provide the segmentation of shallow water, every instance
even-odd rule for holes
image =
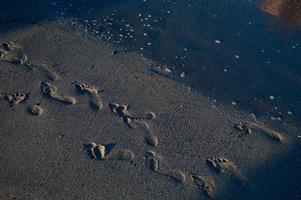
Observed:
[[[256,0],[189,0],[185,1],[175,0],[133,0],[125,1],[121,0],[105,1],[94,0],[56,1],[51,0],[46,3],[36,3],[37,8],[27,18],[31,18],[27,23],[38,21],[42,19],[49,19],[53,20],[68,19],[72,27],[84,35],[93,35],[119,45],[129,51],[137,51],[145,56],[168,66],[167,76],[186,84],[193,89],[211,97],[214,106],[220,103],[244,109],[254,117],[263,117],[278,123],[292,123],[300,127],[301,111],[301,57],[301,27],[296,26],[296,17],[291,21],[288,13],[281,18],[264,11]],[[301,10],[296,8],[293,12],[299,14]],[[22,22],[27,21],[22,19],[18,18]],[[18,25],[18,20],[14,20]]]

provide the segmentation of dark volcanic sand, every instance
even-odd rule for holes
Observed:
[[[300,194],[300,151],[298,147],[300,143],[296,129],[287,125],[275,129],[282,131],[286,139],[284,143],[278,143],[261,134],[243,135],[232,128],[233,124],[247,118],[242,111],[238,112],[222,105],[217,105],[217,109],[212,107],[211,100],[184,86],[166,78],[151,74],[149,68],[156,63],[145,59],[136,53],[120,53],[116,55],[111,54],[116,48],[93,38],[81,37],[58,24],[47,22],[1,35],[1,41],[15,41],[23,47],[29,58],[52,66],[60,72],[60,79],[52,82],[62,93],[74,96],[79,102],[74,105],[66,105],[41,95],[40,82],[48,79],[37,70],[31,71],[23,65],[16,65],[5,62],[0,62],[1,72],[1,93],[30,92],[30,98],[25,102],[10,107],[6,100],[1,99],[0,187],[0,199],[207,199],[192,183],[177,184],[170,178],[149,170],[144,163],[144,155],[147,150],[152,149],[163,157],[162,169],[179,169],[187,174],[196,173],[214,180],[217,194],[221,199],[297,199]],[[157,114],[151,123],[157,130],[159,144],[157,148],[151,148],[144,142],[142,128],[130,129],[106,107],[109,102],[125,103],[131,106],[130,110],[137,113],[151,111]],[[124,148],[132,150],[136,155],[132,163],[120,160],[102,161],[91,159],[82,145],[91,142],[104,144],[116,143],[115,149]],[[204,159],[214,157],[224,157],[232,161],[252,185],[252,189],[243,189],[231,175],[218,174],[209,168]],[[88,95],[79,95],[71,83],[75,81],[85,81],[95,86],[100,90],[104,90],[100,94],[105,103],[104,109],[98,112],[90,108]],[[40,102],[45,112],[40,116],[32,116],[27,111],[27,106]]]

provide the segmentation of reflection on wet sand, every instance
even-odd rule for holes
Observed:
[[[273,15],[278,16],[290,22],[299,26],[301,26],[301,1],[299,0],[261,0],[261,6],[263,10]]]

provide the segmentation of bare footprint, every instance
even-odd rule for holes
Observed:
[[[248,122],[249,125],[253,130],[263,134],[273,140],[281,143],[285,141],[285,139],[282,133],[276,131],[262,125],[252,122]]]
[[[30,69],[31,70],[38,70],[42,73],[48,78],[51,80],[58,80],[60,78],[59,74],[56,70],[51,68],[45,64],[41,64],[36,61],[30,60],[26,61],[28,62],[24,62],[24,65]]]
[[[122,105],[115,103],[109,103],[108,105],[110,110],[114,113],[115,113],[117,117],[122,118],[125,124],[131,128],[134,128],[133,124],[132,126],[132,121],[129,116],[130,116],[130,114],[128,110],[128,106],[126,105]]]
[[[2,42],[1,44],[4,50],[8,51],[12,51],[16,49],[17,48],[22,48],[20,46],[15,43],[11,41],[7,42]]]
[[[60,78],[59,73],[55,70],[49,67],[45,64],[41,64],[38,68],[46,75],[46,77],[50,78],[48,79],[55,81],[53,80],[58,80]]]
[[[37,104],[33,105],[32,105],[28,107],[28,112],[33,115],[42,115],[43,111],[43,108],[42,108],[40,103]]]
[[[92,107],[98,109],[96,110],[101,110],[103,106],[103,102],[99,94],[99,93],[98,89],[94,86],[92,86],[86,83],[80,83],[76,82],[75,85],[75,86],[80,92],[84,93],[88,93],[90,96],[90,104]]]
[[[0,46],[0,61],[8,62],[14,64],[24,64],[27,60],[28,59],[26,54],[23,51],[21,47],[21,46],[16,45],[14,42],[2,42]]]
[[[11,95],[6,95],[4,96],[6,100],[8,100],[10,104],[14,105],[24,102],[28,97],[29,99],[29,93],[19,92],[16,93]]]
[[[195,184],[198,188],[200,192],[209,198],[214,200],[218,199],[215,193],[215,189],[216,187],[214,182],[208,178],[202,176],[196,175],[191,175],[191,178]]]
[[[108,155],[108,159],[112,160],[116,159],[118,160],[122,160],[126,161],[131,162],[134,160],[135,154],[130,150],[126,149],[122,149],[120,150],[115,151],[117,152],[113,152],[109,157]]]
[[[173,180],[177,183],[181,183],[182,184],[186,183],[187,179],[187,177],[185,173],[183,171],[179,170],[172,170],[172,171],[165,173],[165,175]]]
[[[123,118],[124,122],[130,127],[132,128],[135,126],[131,124],[133,121],[137,121],[150,120],[154,118],[155,118],[155,114],[152,112],[140,114],[133,114],[130,112],[129,111],[129,106],[127,105],[115,103],[109,103],[108,105],[110,110],[115,113],[118,117]]]
[[[158,140],[156,136],[154,128],[153,128],[144,120],[150,120],[154,118],[155,118],[155,114],[152,112],[141,114],[133,114],[127,110],[130,108],[126,105],[122,105],[115,103],[109,103],[108,105],[111,111],[115,113],[117,117],[121,118],[125,124],[132,129],[137,126],[134,125],[139,125],[143,127],[148,131],[145,135],[145,139],[147,143],[151,146],[156,147],[158,144]]]
[[[161,166],[163,159],[162,157],[158,155],[153,151],[150,151],[146,152],[146,153],[144,157],[145,159],[145,163],[148,168],[152,171],[157,172],[161,169]]]
[[[59,92],[58,88],[50,83],[46,82],[42,82],[41,85],[41,89],[44,95],[46,95],[58,101],[68,104],[76,104],[76,99],[74,97],[65,95],[61,95]]]
[[[211,158],[213,159],[208,159],[206,160],[209,166],[215,170],[220,173],[228,173],[232,175],[233,175],[240,185],[246,188],[250,188],[250,184],[246,177],[242,175],[235,164],[227,159],[223,158]]]
[[[244,133],[249,134],[254,133],[252,132],[257,132],[262,134],[273,140],[281,143],[282,142],[285,140],[282,133],[278,132],[264,126],[254,122],[250,122],[250,121],[248,122],[241,122],[234,124],[234,128]]]
[[[60,78],[57,72],[49,67],[47,65],[38,63],[37,61],[29,60],[28,56],[25,54],[21,46],[14,44],[16,43],[10,42],[2,42],[0,46],[0,61],[3,61],[18,65],[23,64],[32,70],[39,70],[45,74],[46,74],[46,76],[52,80],[56,80]]]
[[[97,144],[94,142],[90,143],[92,144],[88,144],[84,145],[84,147],[88,152],[91,157],[91,158],[101,160],[121,160],[131,162],[134,160],[135,155],[132,151],[127,149],[123,149],[113,150],[113,149],[116,144],[114,143],[106,144],[108,145]]]
[[[137,123],[141,124],[142,126],[146,128],[147,131],[144,137],[147,144],[153,147],[157,147],[158,145],[158,141],[157,137],[155,133],[155,131],[152,127],[151,128],[149,124],[143,121],[138,121]]]

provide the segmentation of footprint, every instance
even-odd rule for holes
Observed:
[[[46,74],[46,76],[52,80],[58,80],[59,78],[59,74],[54,70],[44,64],[39,64],[37,61],[29,60],[27,55],[23,51],[21,46],[19,46],[12,42],[2,42],[0,46],[0,61],[3,61],[18,65],[23,64],[32,70],[39,70],[45,74]]]
[[[59,73],[55,70],[49,67],[45,64],[41,64],[36,61],[30,60],[29,60],[23,64],[31,70],[38,70],[44,74],[45,76],[51,80],[57,80],[61,77],[59,77]]]
[[[15,43],[11,41],[7,42],[2,42],[1,44],[4,49],[4,50],[8,51],[12,51],[16,49],[16,48],[20,48],[20,46],[19,46]]]
[[[185,173],[180,170],[174,170],[172,171],[164,174],[169,177],[177,183],[182,183],[182,184],[186,183],[187,179],[187,177]]]
[[[44,64],[43,63],[40,67],[41,70],[45,73],[48,78],[54,81],[54,80],[58,80],[60,78],[58,72],[57,72],[54,70],[50,68]]]
[[[43,111],[43,110],[40,103],[34,105],[32,105],[28,107],[28,110],[30,114],[35,115],[42,115]]]
[[[285,141],[285,139],[282,133],[275,131],[269,128],[259,124],[253,122],[249,122],[249,126],[256,131],[263,134],[273,140],[277,142],[280,142],[281,143]]]
[[[19,103],[21,103],[25,101],[25,100],[29,98],[29,94],[31,93],[18,92],[17,93],[10,95],[6,95],[4,96],[6,100],[8,100],[10,104],[15,105]]]
[[[246,188],[250,188],[250,184],[246,177],[241,174],[236,165],[232,162],[224,158],[213,158],[211,159],[207,159],[206,161],[209,166],[215,170],[220,173],[228,173],[234,176],[234,177],[238,182],[240,185]]]
[[[44,95],[46,95],[58,101],[68,104],[76,104],[76,99],[74,97],[65,95],[61,95],[58,90],[58,88],[50,83],[46,82],[41,82],[41,89]]]
[[[131,122],[136,121],[150,120],[154,118],[155,118],[155,114],[152,112],[141,114],[133,114],[130,112],[129,111],[129,106],[125,105],[121,105],[117,103],[109,103],[108,105],[110,110],[115,113],[118,117],[123,118],[124,122],[127,123],[128,126],[132,128],[134,127],[131,123]]]
[[[28,60],[27,56],[22,50],[21,46],[16,45],[14,42],[2,42],[0,46],[0,60],[14,64],[23,64]]]
[[[135,155],[131,150],[125,149],[121,149],[114,151],[113,150],[116,144],[114,143],[106,144],[108,145],[97,144],[94,142],[90,143],[92,144],[85,144],[84,147],[88,152],[90,154],[91,158],[101,160],[122,160],[132,162],[135,156]]]
[[[191,178],[195,184],[198,188],[200,192],[209,198],[214,200],[218,199],[215,193],[215,189],[216,187],[214,182],[208,178],[202,176],[196,175],[191,175]]]
[[[88,152],[92,158],[100,160],[107,160],[111,154],[112,151],[116,144],[117,143],[111,143],[103,145],[101,144],[97,144],[94,142],[90,143],[92,144],[85,144],[84,146],[85,148]]]
[[[1,43],[3,49],[6,51],[11,51],[12,50],[11,47],[10,43],[4,42]]]
[[[163,159],[161,156],[157,155],[156,154],[154,151],[148,151],[147,153],[146,151],[145,157],[144,155],[146,165],[150,170],[155,172],[159,172],[159,170],[160,170]]]
[[[122,149],[120,150],[116,151],[118,152],[113,152],[112,155],[108,156],[108,159],[112,160],[116,159],[118,160],[122,160],[126,161],[131,162],[134,160],[135,154],[130,150],[126,149]]]
[[[157,147],[158,145],[158,140],[155,134],[155,130],[152,128],[151,128],[149,124],[143,121],[139,121],[136,123],[138,123],[145,127],[147,131],[148,132],[146,132],[144,137],[147,144],[153,147]]]
[[[75,86],[80,92],[84,93],[88,93],[90,96],[90,104],[92,107],[98,109],[96,110],[101,110],[103,106],[103,103],[98,91],[97,88],[86,83],[80,83],[76,82],[75,85]]]
[[[108,105],[110,110],[114,113],[115,113],[117,117],[122,118],[125,124],[131,128],[134,128],[133,124],[132,126],[132,121],[130,117],[131,114],[130,114],[128,110],[128,106],[126,105],[122,105],[115,103],[109,103]]]
[[[19,46],[12,42],[2,42],[0,46],[0,61],[3,61],[18,65],[23,64],[32,70],[39,70],[46,74],[46,76],[52,80],[56,80],[60,78],[57,72],[46,65],[44,64],[39,64],[38,62],[31,60],[29,60],[27,55],[23,51],[21,46]]]
[[[115,113],[117,117],[121,118],[128,127],[132,128],[136,127],[135,124],[143,127],[148,131],[145,135],[145,139],[148,145],[155,147],[158,145],[158,140],[155,133],[155,130],[146,122],[143,120],[150,120],[155,118],[155,114],[152,112],[147,113],[143,114],[133,114],[128,111],[129,107],[130,106],[125,105],[121,105],[116,103],[109,103],[108,105],[111,111]]]
[[[282,134],[282,133],[275,131],[262,125],[252,122],[241,122],[234,124],[234,128],[242,132],[243,133],[250,134],[253,132],[257,132],[263,134],[269,138],[273,140],[281,143],[285,140]]]

